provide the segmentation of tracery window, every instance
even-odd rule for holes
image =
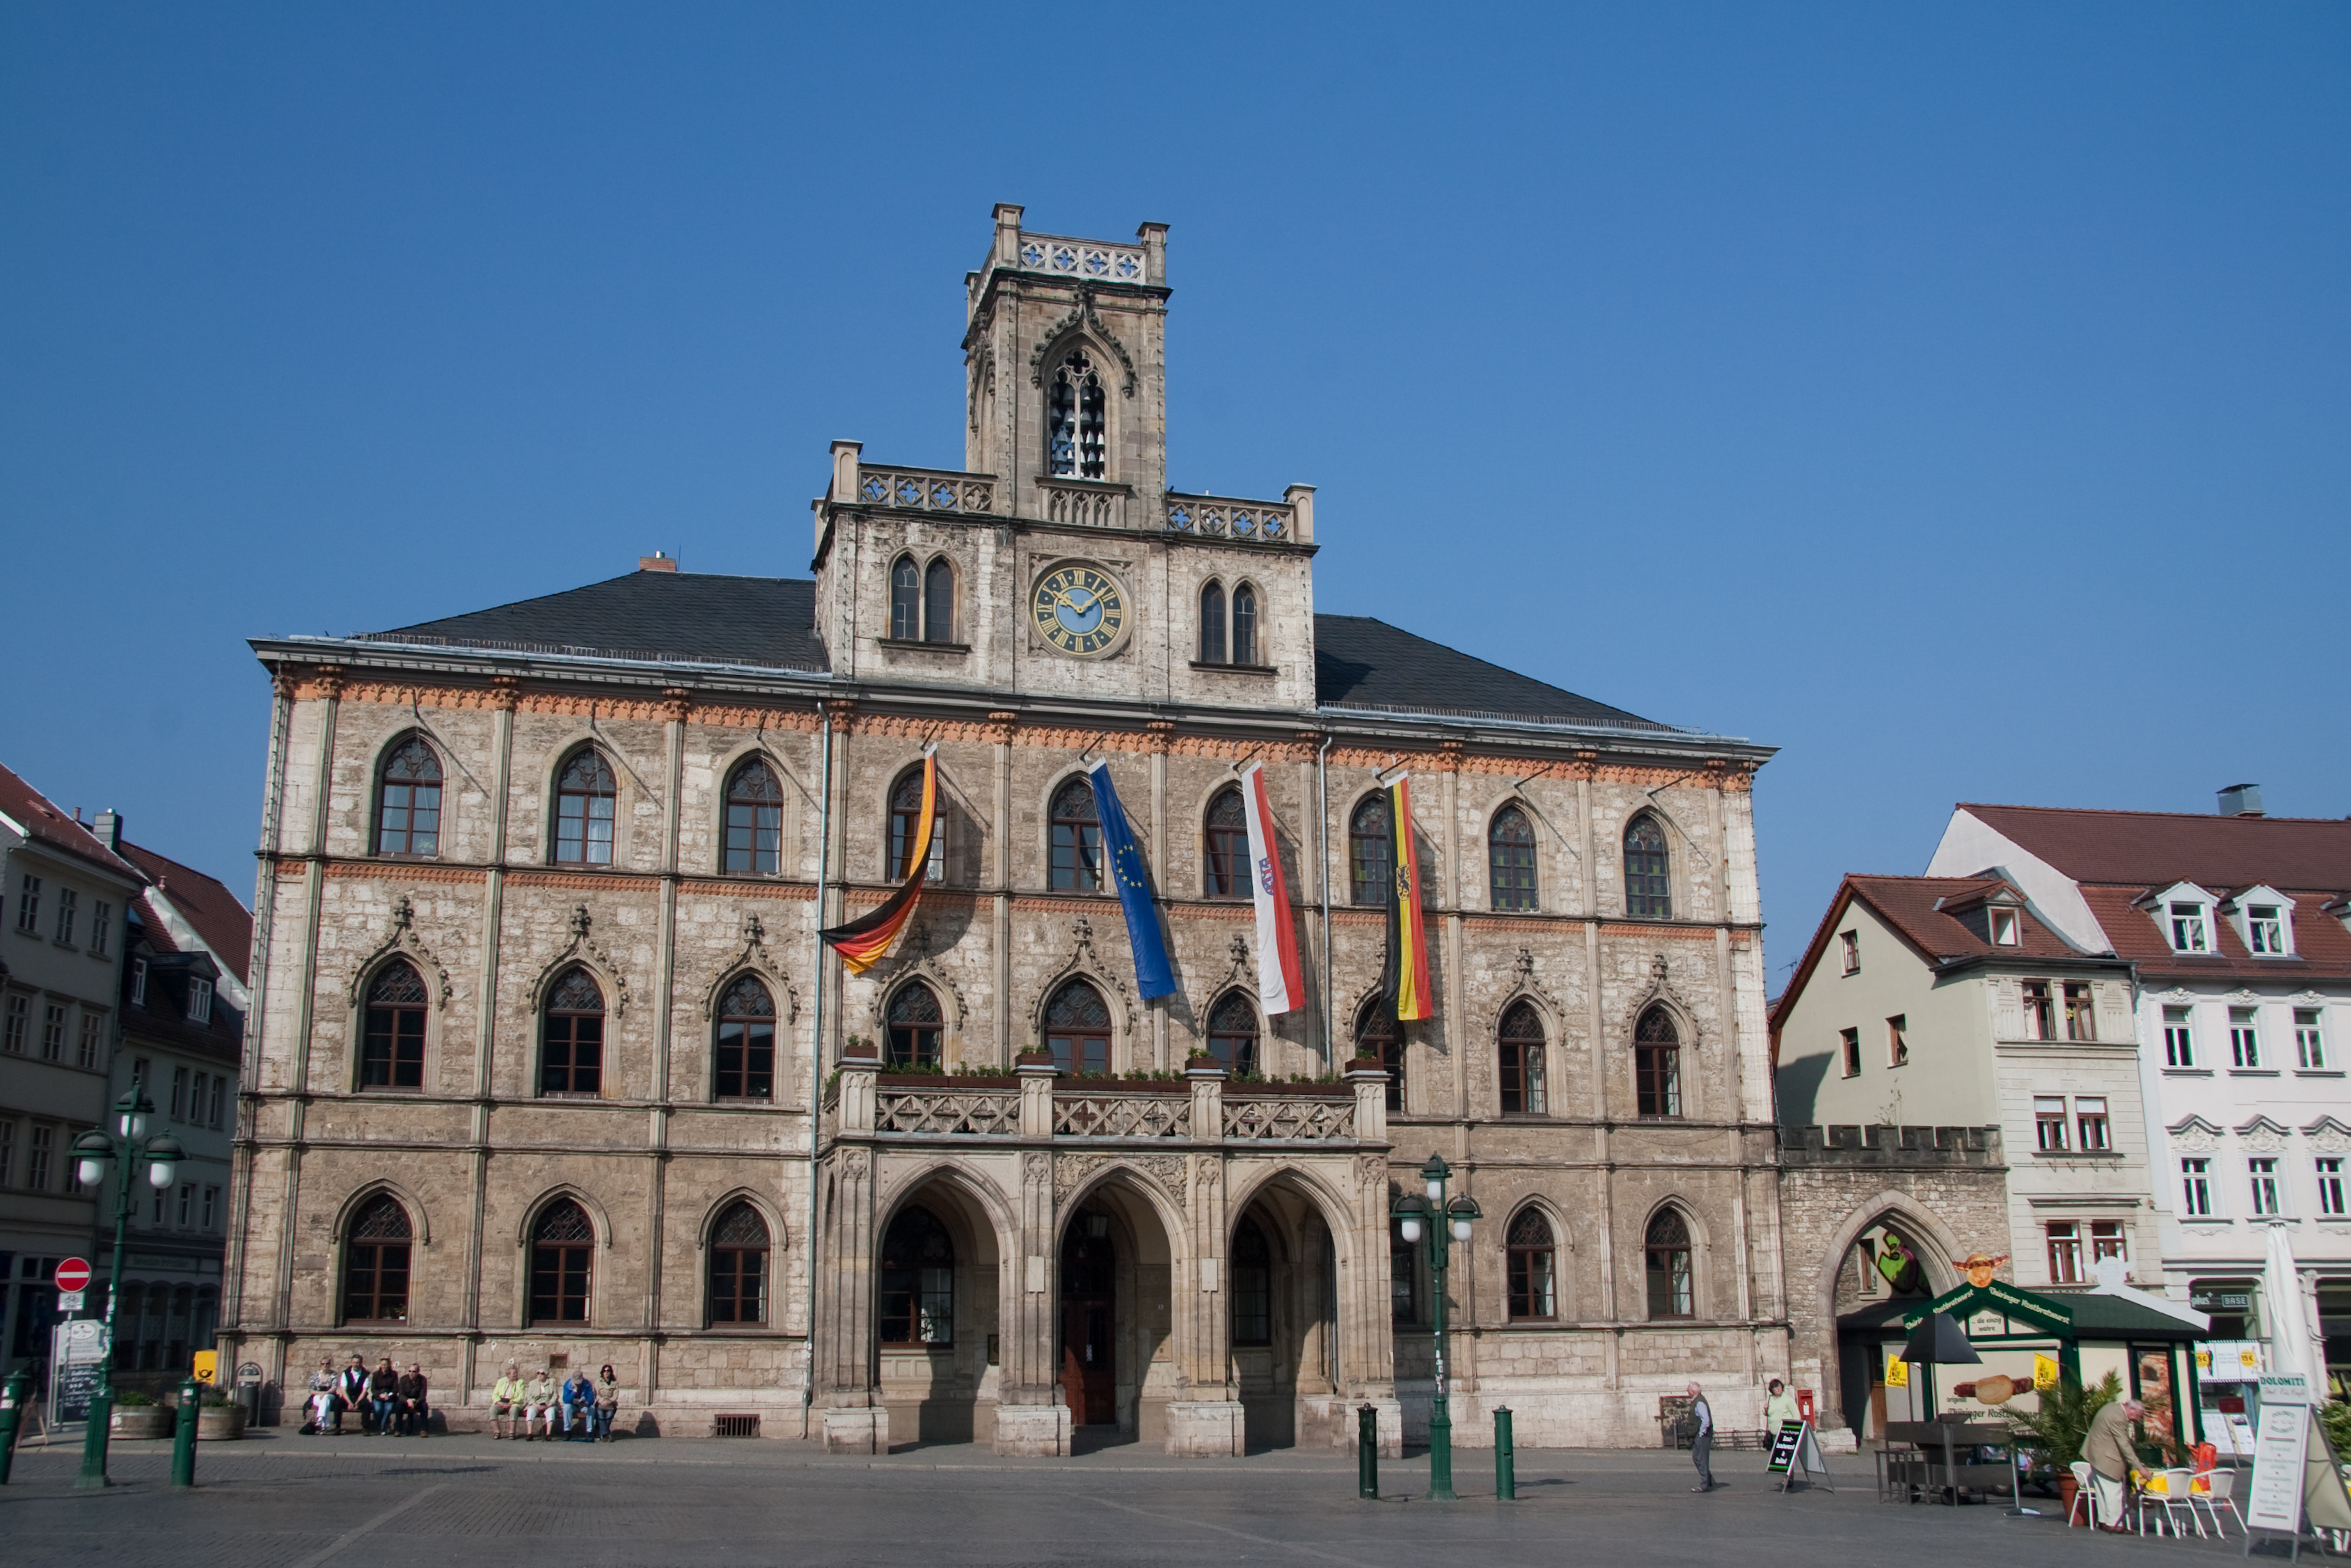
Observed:
[[[594,1228],[588,1216],[577,1202],[566,1197],[548,1206],[539,1215],[532,1229],[529,1317],[532,1325],[587,1324],[590,1320]]]
[[[899,882],[907,874],[906,858],[919,834],[925,771],[919,765],[903,772],[893,786],[889,800],[889,881]],[[935,816],[926,879],[935,884],[944,881],[946,831],[943,800],[935,802]]]
[[[946,1345],[953,1343],[955,1254],[951,1238],[935,1215],[917,1204],[904,1208],[893,1220],[883,1243],[880,1295],[880,1342],[884,1345]]]
[[[914,980],[900,988],[892,998],[887,1012],[887,1051],[885,1065],[893,1069],[933,1069],[942,1065],[944,1022],[942,1008],[934,990],[922,980]]]
[[[1221,664],[1226,663],[1227,642],[1226,602],[1224,591],[1219,582],[1211,581],[1203,588],[1200,597],[1199,630],[1199,661],[1204,664]]]
[[[1102,840],[1098,807],[1089,780],[1081,776],[1066,780],[1055,792],[1050,806],[1050,886],[1056,890],[1101,892],[1103,884]]]
[[[1624,865],[1627,915],[1635,918],[1667,919],[1671,917],[1668,856],[1666,840],[1656,818],[1644,812],[1628,826],[1624,838]]]
[[[738,1201],[727,1209],[711,1233],[707,1317],[709,1323],[763,1324],[767,1322],[767,1281],[770,1237],[765,1220],[749,1204]]]
[[[893,565],[891,575],[891,604],[890,638],[900,641],[915,641],[920,637],[921,584],[920,570],[911,555],[900,557]]]
[[[1552,1228],[1543,1213],[1531,1207],[1523,1209],[1512,1219],[1507,1233],[1507,1286],[1509,1316],[1514,1320],[1547,1320],[1556,1317],[1555,1252]]]
[[[1087,980],[1074,978],[1061,985],[1050,1000],[1045,1012],[1045,1048],[1053,1055],[1057,1068],[1066,1072],[1107,1073],[1110,1064],[1112,1015],[1098,989]]]
[[[1514,1002],[1502,1018],[1499,1031],[1500,1104],[1502,1112],[1538,1114],[1547,1111],[1545,1034],[1539,1014],[1531,1003],[1523,999]]]
[[[430,856],[437,853],[438,822],[441,812],[443,773],[436,753],[422,737],[411,735],[385,757],[379,777],[376,850],[377,853]]]
[[[1211,1008],[1208,1019],[1207,1050],[1219,1064],[1238,1075],[1251,1075],[1259,1071],[1259,1017],[1255,1002],[1242,991],[1228,991]]]
[[[1231,599],[1231,662],[1237,665],[1254,665],[1259,663],[1257,644],[1258,603],[1256,591],[1252,586],[1243,582],[1234,589]]]
[[[1248,897],[1254,893],[1245,808],[1239,789],[1230,786],[1217,794],[1208,806],[1204,823],[1206,894],[1211,897]]]
[[[950,562],[944,557],[932,560],[925,574],[923,641],[937,643],[949,643],[955,642],[955,571]]]
[[[1236,1346],[1265,1346],[1272,1343],[1272,1254],[1264,1234],[1252,1217],[1244,1217],[1235,1233],[1231,1263],[1232,1341]]]
[[[1068,353],[1055,371],[1049,392],[1048,465],[1050,475],[1098,480],[1106,477],[1106,405],[1102,380],[1086,351],[1081,347]]]
[[[1640,1016],[1635,1030],[1635,1042],[1637,1113],[1645,1117],[1676,1117],[1681,1114],[1678,1078],[1678,1035],[1672,1018],[1663,1007],[1652,1005]]]
[[[395,1322],[407,1321],[413,1225],[404,1206],[389,1193],[380,1193],[367,1202],[353,1218],[345,1246],[341,1320],[347,1322]]]
[[[1517,804],[1510,804],[1495,814],[1489,828],[1489,877],[1491,907],[1497,911],[1516,910],[1532,911],[1539,907],[1535,836],[1526,812]]]
[[[600,986],[584,967],[568,969],[550,989],[543,1010],[540,1092],[549,1095],[600,1095],[605,1010]]]
[[[360,1077],[360,1088],[416,1089],[422,1088],[426,1021],[430,998],[420,974],[404,957],[384,965],[370,985],[367,997]]]
[[[1351,902],[1358,905],[1382,906],[1389,896],[1394,865],[1389,796],[1384,791],[1376,791],[1364,800],[1352,813],[1349,825],[1349,851]]]
[[[1401,1025],[1379,996],[1368,999],[1358,1011],[1355,1027],[1356,1055],[1377,1058],[1389,1075],[1385,1092],[1386,1107],[1392,1113],[1404,1111],[1404,1058]]]
[[[758,875],[774,875],[780,872],[781,816],[784,801],[782,789],[772,768],[763,760],[754,757],[740,763],[728,779],[726,810],[725,871]]]
[[[776,1010],[769,988],[757,977],[746,974],[730,986],[718,1003],[715,1041],[714,1096],[722,1099],[770,1100],[774,1099]]]
[[[1694,1303],[1690,1239],[1687,1222],[1678,1209],[1669,1207],[1657,1212],[1646,1228],[1646,1249],[1648,1316],[1653,1319],[1693,1316]]]
[[[617,779],[610,765],[593,747],[581,748],[566,762],[558,781],[556,857],[558,863],[608,864],[612,862],[616,819]]]

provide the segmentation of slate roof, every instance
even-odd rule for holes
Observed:
[[[138,869],[108,849],[105,844],[10,769],[0,765],[0,811],[25,829],[28,838],[112,871],[135,878],[140,875]]]
[[[212,877],[160,854],[125,841],[121,852],[150,878],[174,911],[192,926],[215,957],[242,982],[246,981],[252,945],[252,915],[225,885]],[[146,922],[147,937],[164,952],[177,951],[160,912],[152,912]],[[155,891],[142,894],[141,903],[152,903]]]
[[[1584,724],[1669,731],[1671,727],[1503,668],[1369,617],[1317,613],[1315,620],[1317,701],[1321,706],[1412,711]]]
[[[2282,890],[2351,892],[2351,820],[2266,818],[1995,805],[1962,802],[1956,806],[2079,883],[2132,884],[2145,891],[2186,879],[2217,893],[2264,883]]]

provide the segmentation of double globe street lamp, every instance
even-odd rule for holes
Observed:
[[[110,1165],[116,1178],[115,1236],[105,1314],[105,1341],[87,1424],[83,1461],[77,1487],[99,1489],[109,1485],[107,1464],[112,1401],[113,1323],[124,1265],[127,1226],[137,1167],[144,1163],[150,1185],[160,1191],[172,1185],[176,1162],[184,1157],[183,1146],[167,1134],[147,1134],[146,1127],[156,1108],[136,1085],[116,1102],[114,1133],[94,1128],[77,1136],[72,1145],[78,1178],[83,1186],[95,1187],[105,1179]]]
[[[1391,1207],[1405,1243],[1417,1244],[1426,1233],[1433,1294],[1434,1387],[1429,1442],[1431,1500],[1455,1500],[1451,1474],[1451,1430],[1447,1386],[1447,1309],[1446,1283],[1450,1243],[1469,1241],[1473,1222],[1483,1217],[1475,1200],[1466,1196],[1447,1200],[1447,1185],[1453,1172],[1440,1155],[1433,1155],[1420,1171],[1426,1195],[1406,1194]]]

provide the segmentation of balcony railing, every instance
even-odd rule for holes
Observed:
[[[1284,504],[1234,500],[1170,492],[1165,500],[1165,525],[1168,532],[1290,543],[1295,537],[1293,507]]]
[[[962,514],[987,514],[994,511],[994,476],[977,476],[951,471],[873,466],[859,465],[858,498],[866,504],[926,511]]]
[[[1023,232],[1018,255],[1024,268],[1107,281],[1140,283],[1147,277],[1147,263],[1144,251],[1138,247]]]
[[[1022,1065],[1013,1075],[946,1078],[925,1082],[911,1075],[884,1074],[877,1061],[843,1061],[823,1102],[834,1135],[948,1140],[995,1136],[1035,1142],[1071,1139],[1218,1144],[1384,1144],[1384,1072],[1352,1071],[1343,1082],[1307,1085],[1228,1084],[1222,1071],[1193,1071],[1173,1082],[1092,1082],[1061,1078],[1050,1066]]]

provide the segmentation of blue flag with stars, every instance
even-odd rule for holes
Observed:
[[[1139,994],[1145,999],[1173,994],[1176,989],[1157,916],[1147,868],[1114,789],[1105,759],[1092,763],[1089,773],[1101,824],[1106,873],[1121,900],[1135,966]]]

